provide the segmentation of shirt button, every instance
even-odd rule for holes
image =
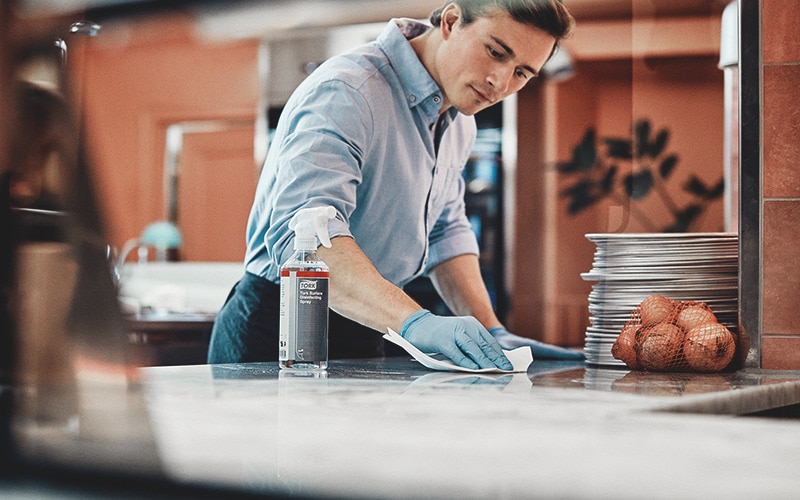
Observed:
[[[416,96],[414,95],[410,95],[408,99],[409,99],[409,101],[413,103],[414,102],[416,102]]]
[[[440,95],[439,97],[438,95],[433,97],[433,101],[438,104],[441,100]]]

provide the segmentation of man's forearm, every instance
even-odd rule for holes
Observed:
[[[405,319],[414,312],[423,309],[401,289],[382,277],[372,263],[351,237],[336,237],[331,240],[331,248],[319,247],[318,254],[330,269],[330,295],[329,302],[331,309],[342,315],[385,334],[387,326],[399,332]]]
[[[489,295],[480,273],[478,257],[472,254],[465,254],[453,258],[441,263],[432,269],[429,274],[437,291],[454,314],[474,316],[487,329],[501,324],[493,309]]]

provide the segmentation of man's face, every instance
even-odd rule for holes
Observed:
[[[452,106],[464,114],[471,115],[500,101],[509,95],[518,91],[529,81],[536,77],[553,50],[555,38],[546,32],[515,20],[504,10],[498,9],[485,16],[475,18],[472,23],[465,26],[461,22],[461,11],[457,5],[451,4],[444,10],[441,28],[444,41],[439,48],[436,59],[436,78],[445,95],[445,107]]]

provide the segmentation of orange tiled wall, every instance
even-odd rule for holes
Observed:
[[[766,369],[800,369],[800,262],[800,32],[797,28],[797,17],[786,13],[796,12],[797,0],[762,0],[763,142],[762,212],[763,216],[762,264],[763,268],[761,350],[761,366]]]

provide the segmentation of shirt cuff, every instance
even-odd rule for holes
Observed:
[[[445,261],[460,255],[469,254],[479,255],[479,246],[475,235],[470,228],[465,228],[464,230],[448,235],[448,237],[437,242],[429,247],[428,261],[426,265],[426,271]]]
[[[353,237],[348,224],[337,217],[328,221],[328,232],[331,239],[335,237],[342,236],[346,236]]]

